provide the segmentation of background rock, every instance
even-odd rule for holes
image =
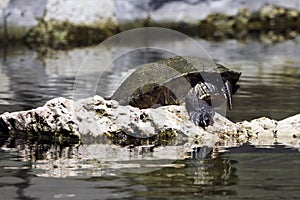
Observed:
[[[118,21],[122,23],[127,22],[138,20],[145,20],[148,18],[154,22],[174,22],[197,23],[211,14],[221,13],[225,15],[237,15],[240,9],[244,8],[248,8],[251,12],[255,12],[261,7],[266,4],[287,8],[294,8],[300,10],[300,4],[298,0],[284,1],[279,0],[259,1],[228,0],[144,0],[140,1],[128,0],[130,1],[115,0],[116,8],[116,13]]]
[[[98,24],[103,24],[107,21],[117,23],[114,15],[114,0],[109,0],[101,1],[95,0],[81,1],[75,2],[71,0],[67,0],[63,1],[59,0],[46,0],[47,2],[45,8],[46,12],[43,20],[48,22],[54,20],[60,22],[68,21],[70,23],[77,25],[83,24],[88,25],[94,26]]]
[[[43,16],[45,11],[45,7],[47,0],[29,0],[25,1],[15,0],[8,1],[4,1],[0,7],[1,10],[0,21],[1,32],[0,37],[6,37],[10,40],[23,38],[29,31],[30,29],[38,24],[38,19],[41,19]]]
[[[87,45],[98,43],[110,36],[124,30],[135,27],[156,26],[171,28],[187,33],[194,34],[199,34],[196,29],[205,30],[202,26],[198,27],[200,22],[203,20],[211,26],[219,31],[217,37],[232,37],[232,35],[238,34],[238,38],[245,37],[247,31],[241,35],[241,30],[248,29],[259,31],[270,27],[265,25],[270,23],[263,23],[266,16],[272,16],[267,21],[273,20],[272,17],[276,18],[275,23],[271,28],[275,27],[279,24],[282,30],[286,29],[281,25],[291,26],[286,22],[295,17],[294,9],[297,15],[296,18],[298,21],[298,13],[300,9],[299,1],[295,0],[285,1],[276,0],[262,1],[222,0],[158,0],[144,0],[138,1],[130,0],[126,1],[120,0],[108,0],[104,1],[90,0],[82,2],[55,0],[30,0],[26,1],[18,0],[13,0],[9,1],[5,0],[0,5],[0,37],[2,41],[11,40],[17,40],[26,41],[30,46],[39,45],[44,45],[59,48]],[[259,23],[246,26],[250,20],[245,19],[245,15],[241,15],[242,9],[247,9],[247,12],[252,14],[260,11]],[[288,10],[292,10],[292,12],[287,12],[286,17],[282,18],[274,7],[279,7]],[[200,33],[201,37],[207,37],[212,34],[208,32]],[[213,15],[213,21],[207,21],[211,15]],[[224,25],[225,29],[219,26],[218,23]],[[259,11],[266,4],[270,5],[261,10]],[[217,15],[223,16],[220,21]],[[278,16],[280,16],[282,22],[278,21]],[[237,16],[233,21],[231,16]],[[225,30],[229,27],[230,32]]]

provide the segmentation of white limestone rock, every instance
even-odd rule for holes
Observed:
[[[212,146],[236,146],[249,142],[254,145],[271,145],[279,143],[297,148],[300,148],[300,114],[294,116],[278,122],[278,121],[264,117],[248,121],[234,123],[217,113],[214,118],[215,124],[204,129],[195,125],[190,121],[184,105],[179,106],[173,105],[156,108],[141,109],[130,106],[121,106],[117,101],[111,100],[106,100],[99,96],[83,99],[76,102],[61,97],[50,100],[44,106],[34,109],[26,111],[0,114],[0,131],[9,134],[19,132],[28,132],[32,134],[56,133],[86,137],[97,138],[105,135],[110,136],[121,131],[125,134],[137,138],[148,138],[157,134],[162,131],[171,130],[177,136],[188,138],[191,143],[197,139],[198,144]]]
[[[46,8],[46,13],[44,17],[45,21],[55,20],[59,22],[67,21],[73,24],[78,25],[82,24],[89,25],[95,25],[101,23],[105,23],[108,21],[116,23],[116,20],[114,10],[114,1],[112,0],[99,1],[97,0],[77,1],[75,2],[71,0],[63,0],[65,1],[57,0],[47,0]]]

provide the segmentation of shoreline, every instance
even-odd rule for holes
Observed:
[[[70,49],[76,47],[95,45],[116,34],[133,28],[150,27],[160,27],[173,29],[188,35],[197,37],[212,41],[221,41],[229,39],[236,39],[243,42],[247,42],[253,38],[263,43],[275,43],[290,39],[294,39],[300,32],[300,9],[288,7],[282,5],[276,1],[266,4],[258,3],[256,7],[249,3],[243,4],[237,0],[236,4],[239,6],[229,13],[229,6],[230,0],[221,0],[224,4],[224,8],[219,8],[212,3],[206,5],[202,2],[192,5],[179,1],[177,4],[173,2],[168,3],[158,6],[147,7],[146,2],[140,1],[146,8],[140,8],[132,2],[128,4],[128,10],[123,11],[120,7],[124,6],[121,1],[108,1],[99,5],[92,1],[88,4],[83,4],[83,8],[81,9],[69,2],[63,2],[59,0],[49,0],[42,3],[38,2],[24,8],[17,4],[12,5],[8,2],[0,7],[0,18],[2,18],[0,25],[0,41],[3,45],[18,41],[25,44],[31,48],[38,49],[43,47],[57,49]],[[176,5],[179,6],[178,11],[183,16],[178,18],[175,14],[167,10],[172,8]],[[203,9],[210,8],[202,14],[197,16],[196,8]],[[34,7],[38,7],[37,11],[32,12]],[[27,18],[26,24],[21,22]],[[19,16],[21,11],[25,16]],[[187,13],[190,9],[191,14]],[[97,9],[94,5],[98,5]]]

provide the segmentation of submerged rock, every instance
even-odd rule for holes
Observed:
[[[154,109],[150,108],[146,109],[141,109],[130,106],[120,106],[117,101],[111,100],[106,100],[98,95],[87,99],[80,100],[76,102],[63,98],[56,98],[49,101],[43,106],[38,108],[26,111],[0,114],[0,132],[9,136],[20,137],[20,135],[41,137],[43,135],[53,136],[53,138],[69,138],[74,137],[80,139],[84,143],[92,143],[104,138],[109,143],[113,143],[121,145],[151,145],[158,146],[170,144],[186,144],[184,143],[212,146],[234,146],[243,144],[249,142],[256,145],[269,145],[281,143],[282,144],[300,148],[299,138],[300,132],[300,114],[280,121],[269,119],[264,117],[250,121],[234,123],[216,113],[214,126],[210,126],[205,129],[195,125],[189,120],[188,115],[183,105],[177,105],[165,106]]]

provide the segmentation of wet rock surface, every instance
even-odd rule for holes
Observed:
[[[76,102],[63,98],[56,98],[49,101],[43,106],[32,110],[17,112],[0,114],[0,133],[12,137],[36,137],[40,138],[44,135],[48,136],[52,140],[58,140],[66,142],[76,138],[84,143],[91,143],[104,138],[114,144],[125,146],[132,145],[136,146],[141,145],[149,145],[158,146],[170,144],[185,144],[185,143],[210,146],[234,146],[249,143],[256,145],[265,145],[282,144],[298,148],[300,148],[299,138],[300,132],[300,115],[296,115],[280,121],[269,119],[264,117],[250,121],[246,121],[235,123],[216,113],[214,126],[210,126],[205,129],[194,125],[189,119],[184,106],[165,106],[154,109],[141,109],[129,106],[122,106],[113,100],[106,100],[98,95],[87,99],[80,100]]]
[[[2,136],[25,139],[32,139],[42,141],[46,141],[62,143],[69,143],[78,142],[80,137],[78,130],[78,124],[74,121],[74,117],[72,114],[72,101],[62,98],[57,98],[47,102],[44,106],[35,109],[24,111],[9,113],[7,112],[2,114],[0,120],[0,128]]]

